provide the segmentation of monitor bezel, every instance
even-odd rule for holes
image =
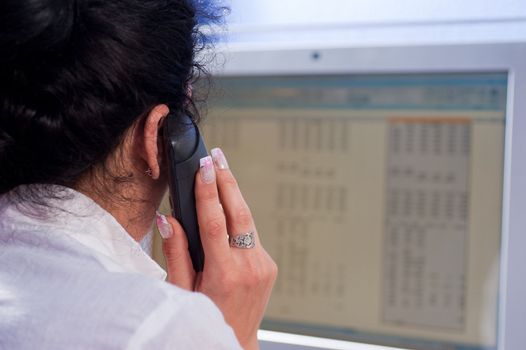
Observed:
[[[497,43],[493,44],[468,43],[449,45],[427,45],[368,47],[306,47],[289,49],[269,46],[255,49],[219,47],[215,56],[221,58],[221,64],[210,65],[212,75],[230,77],[281,76],[302,75],[437,73],[481,73],[506,72],[508,76],[503,183],[501,260],[498,307],[497,350],[510,350],[519,348],[526,343],[526,332],[522,331],[523,317],[526,312],[526,257],[522,247],[526,247],[526,235],[522,233],[526,227],[526,213],[521,213],[521,209],[526,207],[526,155],[521,155],[521,150],[526,150],[526,128],[526,98],[518,98],[520,92],[526,93],[526,43]],[[273,332],[262,331],[259,339],[270,342],[266,349],[279,349],[270,344],[294,344],[292,334]],[[344,341],[336,348],[332,339],[327,339],[325,349],[370,349],[371,345]],[[298,343],[296,349],[313,349]]]

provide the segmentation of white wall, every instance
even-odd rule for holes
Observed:
[[[385,0],[246,0],[231,0],[232,14],[231,19],[233,23],[252,24],[330,23],[344,22],[348,23],[414,21],[470,20],[505,19],[526,18],[526,1],[522,0]]]
[[[433,43],[492,42],[509,42],[526,41],[526,0],[335,0],[227,0],[231,7],[232,12],[229,18],[229,41],[236,48],[254,48],[254,46],[268,46],[299,47],[312,45],[331,46],[342,44],[361,46]]]

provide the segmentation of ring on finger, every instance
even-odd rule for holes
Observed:
[[[231,247],[245,249],[250,249],[255,247],[255,238],[254,233],[255,232],[251,231],[249,232],[240,234],[230,235],[229,238],[229,243]]]

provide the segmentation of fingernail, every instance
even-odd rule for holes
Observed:
[[[226,159],[224,154],[220,148],[215,148],[211,150],[212,157],[214,162],[219,169],[228,169],[229,167]]]
[[[172,228],[168,221],[166,217],[157,211],[156,214],[156,221],[159,232],[163,239],[165,239],[170,238],[173,234]]]
[[[215,173],[212,158],[209,156],[205,157],[200,159],[200,165],[201,169],[200,172],[203,182],[207,183],[208,184],[214,182],[215,178]]]

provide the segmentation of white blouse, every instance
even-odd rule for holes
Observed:
[[[232,330],[225,322],[220,310],[203,294],[186,291],[163,281],[166,275],[163,269],[148,256],[139,245],[111,215],[86,196],[68,188],[56,186],[56,193],[67,198],[47,202],[50,206],[43,211],[34,206],[28,206],[12,201],[9,195],[0,196],[0,349],[241,349]]]

